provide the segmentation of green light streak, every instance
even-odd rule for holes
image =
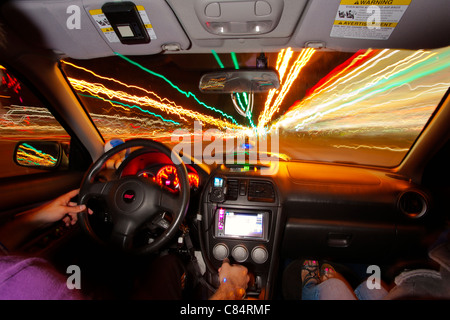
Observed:
[[[133,106],[124,103],[95,96],[83,94],[79,94],[79,95],[84,97],[93,98],[109,102],[121,105],[127,107],[131,109],[136,108],[140,110],[141,112],[149,114],[161,119],[162,120],[165,122],[169,122],[174,124],[176,125],[180,125],[180,123],[172,120],[163,118],[161,115],[154,113],[148,110],[142,108],[136,105],[131,105]]]
[[[246,91],[242,93],[245,102],[241,102],[241,97],[239,92],[235,92],[234,94],[236,95],[238,104],[240,109],[244,111],[248,108],[244,107],[244,103],[246,107],[247,106],[248,106],[248,99]],[[222,69],[225,68],[225,67],[216,51],[213,48],[211,51],[217,62]],[[231,52],[231,56],[235,67],[235,69],[239,69],[239,65],[238,63],[236,54],[233,52]],[[251,126],[254,128],[255,126],[251,118],[252,116],[251,112],[246,113],[246,115],[249,121]]]
[[[241,110],[244,111],[247,109],[245,107],[244,109],[243,103],[241,101],[239,92],[236,92],[232,94],[235,94],[236,98],[237,98],[238,104]]]
[[[212,53],[220,67],[223,68],[224,68],[224,66],[220,59],[220,58],[215,50],[212,49],[212,51],[211,49]]]
[[[235,69],[239,69],[239,65],[235,52],[231,52],[231,56],[235,67]],[[245,111],[247,109],[242,102],[240,97],[240,93],[236,93],[238,103],[240,108]],[[255,128],[255,126],[251,118],[252,117],[252,113],[247,111],[246,116],[248,119],[252,128]],[[242,93],[245,102],[245,106],[248,106],[248,102],[247,93],[245,92]]]
[[[231,52],[231,56],[235,67],[235,69],[239,69],[239,64],[237,60],[236,54],[233,52]]]
[[[187,92],[181,89],[164,76],[155,72],[151,71],[150,69],[146,68],[138,63],[116,52],[114,52],[116,55],[133,65],[137,66],[137,67],[146,72],[163,80],[179,92],[184,95],[188,98],[192,97],[196,102],[210,110],[220,113],[223,116],[231,120],[234,124],[238,125],[237,121],[231,116],[227,114],[222,111],[208,105],[201,101],[191,92]]]
[[[297,128],[303,126],[307,122],[311,121],[325,114],[331,113],[365,100],[376,94],[380,94],[394,88],[440,71],[450,67],[450,61],[445,61],[446,57],[448,59],[450,55],[449,51],[444,53],[436,56],[436,58],[442,63],[436,67],[428,69],[422,72],[418,72],[407,78],[401,81],[395,81],[389,84],[384,84],[387,82],[391,82],[395,79],[404,75],[411,73],[416,70],[433,63],[427,60],[424,61],[395,74],[395,75],[384,79],[375,83],[371,86],[365,88],[359,91],[359,93],[364,92],[372,88],[373,90],[358,98],[342,104],[337,107],[330,109],[325,112],[319,112],[315,115],[306,119],[296,126]],[[377,90],[373,88],[381,85],[385,85]],[[338,100],[331,101],[330,105]],[[343,97],[339,97],[340,100]]]
[[[410,77],[404,80],[395,82],[391,84],[385,86],[379,89],[374,90],[359,98],[344,104],[341,106],[346,106],[364,100],[373,95],[378,93],[382,93],[391,89],[418,79],[437,72],[450,67],[450,61],[443,63],[435,68],[431,69],[418,73],[417,73]],[[381,85],[387,82],[406,74],[413,72],[413,71],[431,63],[428,61],[424,61],[420,63],[403,71],[398,73],[394,76],[385,79],[373,85],[376,86]],[[366,90],[362,90],[361,92],[365,91],[370,88],[369,86]],[[450,54],[445,54],[442,58]]]
[[[23,143],[22,145],[33,150],[34,151],[39,154],[47,155],[51,160],[51,161],[49,162],[56,163],[57,159],[51,155],[46,153],[41,150],[39,150],[28,144],[27,143]],[[26,152],[25,150],[24,152]]]

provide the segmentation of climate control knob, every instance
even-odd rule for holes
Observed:
[[[229,251],[228,247],[224,244],[223,243],[219,243],[215,245],[212,252],[215,259],[221,261],[228,257]]]
[[[251,255],[253,261],[258,264],[262,264],[267,261],[267,260],[269,256],[267,249],[263,246],[257,246],[252,250]]]
[[[236,245],[232,250],[231,254],[232,256],[236,261],[237,262],[243,262],[248,259],[249,253],[246,247],[242,245]]]

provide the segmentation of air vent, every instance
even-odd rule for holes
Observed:
[[[237,180],[227,180],[227,189],[226,200],[237,200],[239,192],[239,181]]]
[[[272,183],[265,181],[259,181],[253,180],[249,182],[248,193],[248,200],[250,201],[273,202],[275,201],[275,195],[274,188],[272,184]]]
[[[407,191],[400,196],[399,203],[400,210],[407,216],[411,218],[418,218],[423,216],[428,210],[428,204],[427,200],[423,194],[419,192],[415,191]]]

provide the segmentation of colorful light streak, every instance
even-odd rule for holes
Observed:
[[[331,147],[338,148],[344,148],[357,150],[362,148],[371,149],[385,150],[393,152],[406,152],[410,149],[408,148],[402,148],[396,147],[382,146],[362,145],[353,146],[345,145],[334,145]]]
[[[261,133],[265,132],[264,128],[271,120],[273,116],[279,109],[285,97],[288,93],[295,80],[296,80],[302,69],[308,62],[315,52],[315,49],[309,48],[301,51],[298,55],[296,59],[288,69],[289,63],[293,55],[291,48],[287,48],[280,51],[277,58],[276,67],[279,73],[280,78],[281,88],[278,90],[273,89],[269,91],[263,110],[258,119],[258,132]]]
[[[65,131],[54,118],[47,108],[33,107],[11,106],[7,112],[0,117],[0,135],[4,138],[8,137],[15,138],[33,138],[37,135],[45,136],[48,138],[66,139],[70,138]],[[105,139],[111,139],[117,137],[137,137],[160,138],[171,137],[168,133],[171,130],[168,123],[158,119],[152,119],[145,117],[133,116],[122,116],[118,114],[112,115],[89,113],[95,124],[100,128]]]
[[[25,165],[36,165],[46,167],[53,167],[57,164],[57,159],[51,155],[35,148],[26,143],[22,143],[19,147],[17,151],[17,161]]]
[[[242,127],[214,117],[202,114],[198,112],[186,109],[182,107],[158,101],[147,96],[136,96],[123,91],[112,90],[99,83],[91,83],[84,80],[69,78],[68,79],[75,90],[81,92],[85,92],[89,95],[108,102],[117,99],[125,102],[120,105],[121,108],[129,111],[131,108],[135,108],[145,113],[149,114],[152,113],[140,106],[149,107],[158,109],[169,115],[175,115],[184,120],[188,118],[216,126],[223,129],[228,128],[241,129]],[[119,103],[116,101],[110,104],[116,107]],[[100,94],[107,96],[108,99],[101,98]]]
[[[196,97],[194,93],[185,91],[180,88],[163,75],[160,74],[155,72],[124,56],[116,52],[115,53],[116,55],[133,65],[137,66],[137,67],[146,72],[163,80],[179,92],[184,95],[188,98],[192,97],[198,104],[203,106],[208,109],[218,113],[222,115],[224,117],[230,120],[236,125],[238,125],[238,122],[231,116],[220,110],[208,105],[201,101]]]
[[[124,109],[125,111],[129,111],[131,109],[136,108],[140,111],[161,119],[164,122],[170,123],[176,125],[180,125],[180,123],[172,120],[170,119],[166,119],[160,115],[147,110],[135,105],[130,105],[117,101],[115,101],[103,98],[99,96],[80,94],[80,96],[91,98],[99,99],[106,102],[110,103],[113,107],[116,107]]]
[[[138,96],[129,94],[123,91],[112,90],[107,88],[104,84],[98,83],[93,84],[86,81],[72,78],[68,78],[74,88],[79,91],[88,93],[86,96],[103,100],[110,103],[114,107],[122,106],[125,111],[130,111],[133,107],[144,113],[158,117],[164,121],[171,122],[175,124],[179,124],[179,122],[167,119],[142,107],[149,107],[158,109],[169,115],[172,114],[187,122],[187,118],[191,118],[197,121],[201,121],[218,127],[222,129],[229,128],[238,129],[242,129],[243,127],[214,117],[205,115],[198,112],[186,109],[178,105],[166,98],[162,98],[156,93],[134,85],[128,85],[116,79],[102,76],[88,69],[81,67],[69,62],[62,62],[70,66],[87,72],[100,79],[114,82],[128,88],[140,90],[157,99],[153,99],[147,96]],[[163,78],[179,91],[181,90],[163,76],[155,73],[139,65],[137,65],[146,70],[146,71]],[[116,99],[128,102],[125,103],[113,100],[111,99]],[[99,96],[101,94],[106,95],[108,99]]]
[[[47,108],[39,107],[21,106],[13,105],[8,107],[2,107],[8,111],[0,116],[0,134],[3,138],[10,137],[18,138],[29,137],[33,138],[37,135],[53,136],[58,135],[62,137],[69,137],[60,124],[56,121],[54,117]]]
[[[8,89],[12,89],[19,99],[19,100],[22,104],[23,100],[21,96],[19,92],[23,89],[18,79],[8,73],[7,69],[4,66],[0,65],[1,75],[2,73],[1,85],[7,87]],[[10,96],[1,96],[4,98],[10,98]]]
[[[164,103],[170,104],[176,107],[180,107],[174,102],[164,97],[160,97],[157,93],[154,92],[138,86],[134,85],[127,84],[114,78],[108,77],[103,76],[98,74],[93,71],[83,67],[79,66],[67,61],[61,60],[62,63],[72,67],[83,71],[90,74],[99,79],[100,79],[115,83],[125,87],[128,89],[133,89],[141,91],[146,93],[147,94],[152,96],[161,102]]]
[[[417,106],[441,98],[443,93],[450,84],[448,78],[444,80],[450,66],[450,52],[445,50],[432,52],[423,50],[413,52],[394,50],[383,50],[372,56],[370,50],[352,59],[361,61],[366,56],[370,57],[359,64],[351,63],[336,74],[332,74],[304,100],[290,108],[274,125],[289,130],[312,130],[339,129],[343,119],[353,118],[355,121],[346,121],[349,126],[363,129],[368,127],[377,126],[388,127],[397,123],[404,123],[406,127],[423,127],[424,122],[429,118],[430,113],[422,114],[420,123],[413,126],[409,118],[391,119],[394,111],[401,111],[399,117],[406,110],[424,111]],[[444,72],[442,76],[444,81],[436,83],[425,84],[418,84],[414,85],[414,81],[419,80],[423,81],[428,75]],[[429,110],[434,109],[436,104],[427,104]],[[356,121],[358,117],[367,121]],[[372,118],[372,122],[367,122],[368,118]]]

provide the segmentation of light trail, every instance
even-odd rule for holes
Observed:
[[[125,56],[115,52],[116,55],[133,65],[137,66],[137,67],[146,72],[163,80],[179,92],[184,95],[188,98],[193,98],[198,104],[203,106],[208,109],[218,113],[224,117],[232,121],[234,125],[238,125],[238,122],[231,116],[220,110],[206,104],[198,99],[194,93],[185,91],[180,88],[167,78],[163,75],[155,72],[130,59]]]
[[[202,114],[198,112],[186,109],[179,106],[176,107],[170,104],[160,102],[147,96],[136,96],[123,91],[119,91],[110,89],[101,84],[88,82],[84,80],[75,79],[70,77],[68,78],[74,89],[81,92],[85,92],[100,99],[107,100],[117,99],[126,102],[121,104],[122,107],[135,108],[143,112],[149,114],[148,110],[138,106],[156,108],[170,115],[175,115],[184,120],[187,118],[200,121],[224,129],[228,128],[235,129],[243,129],[243,127],[231,123],[214,117]],[[107,96],[109,99],[104,99],[99,96],[101,94]]]
[[[19,163],[23,163],[26,165],[32,164],[47,167],[52,167],[56,165],[57,159],[51,155],[35,148],[25,142],[18,147],[17,154],[16,158]]]
[[[280,90],[271,89],[268,94],[263,110],[260,114],[258,120],[258,133],[264,133],[264,128],[271,120],[273,116],[279,109],[286,95],[289,91],[295,80],[296,80],[302,69],[308,62],[315,52],[315,49],[310,48],[302,50],[298,55],[296,59],[288,69],[289,63],[293,55],[293,51],[290,48],[280,51],[277,58],[276,67],[279,73],[281,86]]]
[[[175,102],[174,102],[169,99],[160,97],[158,94],[152,91],[146,89],[139,86],[127,84],[121,81],[114,78],[106,77],[98,74],[93,71],[83,67],[79,66],[67,61],[61,60],[62,63],[72,67],[83,71],[89,73],[97,78],[108,81],[116,83],[129,89],[135,89],[146,93],[154,97],[163,103],[167,103],[172,105],[176,107],[178,107]]]
[[[115,101],[103,98],[99,96],[93,95],[80,94],[80,96],[84,96],[85,97],[98,99],[109,103],[114,107],[118,108],[122,108],[123,110],[128,111],[131,109],[136,108],[140,111],[161,119],[164,122],[170,123],[176,125],[180,125],[180,123],[172,120],[170,119],[166,119],[160,115],[152,112],[148,110],[142,108],[136,105],[130,105],[117,101]],[[181,119],[185,120],[187,119],[183,118]]]
[[[337,148],[344,148],[357,150],[362,148],[371,149],[381,150],[385,150],[393,152],[405,152],[409,151],[409,148],[390,147],[388,146],[381,146],[361,145],[353,146],[345,145],[332,145],[332,147]]]
[[[344,68],[338,75],[333,75],[299,104],[294,106],[273,125],[290,130],[316,129],[321,130],[328,128],[339,129],[339,126],[333,126],[335,120],[347,117],[360,118],[366,118],[370,115],[376,114],[384,116],[385,120],[389,119],[389,114],[396,110],[404,110],[406,106],[400,106],[399,102],[409,105],[416,105],[415,100],[419,99],[425,103],[430,100],[435,102],[442,97],[442,91],[449,87],[448,76],[446,81],[431,84],[411,85],[415,81],[425,81],[429,75],[435,80],[435,76],[444,78],[448,73],[450,65],[450,55],[448,50],[406,52],[384,50],[370,58],[356,68]],[[363,129],[367,127],[367,123],[360,121],[351,124]],[[422,123],[427,120],[430,114],[422,116]],[[390,99],[385,99],[388,92]],[[406,91],[414,91],[413,95]],[[437,105],[432,103],[433,108]],[[396,98],[399,95],[401,99]]]

